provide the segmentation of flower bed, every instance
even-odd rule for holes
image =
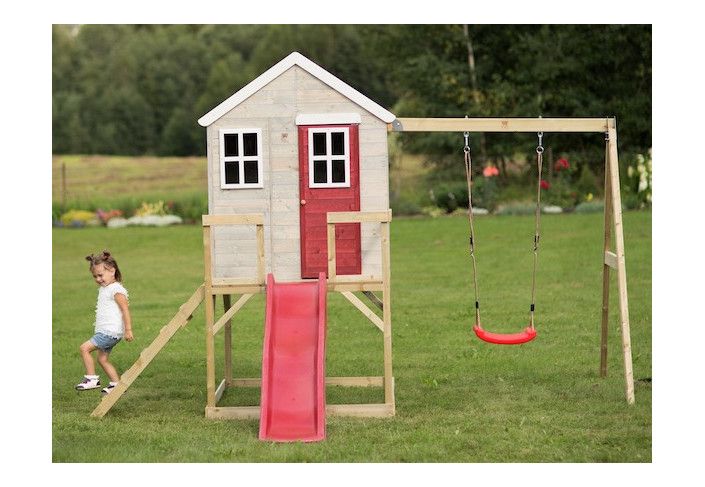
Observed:
[[[180,216],[169,213],[170,206],[161,201],[155,203],[143,202],[141,207],[136,210],[133,216],[125,218],[122,211],[117,209],[107,210],[99,209],[94,212],[83,210],[70,210],[53,222],[55,227],[78,228],[90,226],[105,226],[111,228],[119,228],[127,226],[155,226],[159,227],[184,223]]]

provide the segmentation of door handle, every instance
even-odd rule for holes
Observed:
[[[300,202],[300,204],[303,205],[301,206],[306,205],[306,201],[305,199],[301,199]]]

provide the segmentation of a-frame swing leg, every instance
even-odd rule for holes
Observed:
[[[602,376],[606,375],[607,338],[609,313],[608,305],[609,299],[609,268],[616,269],[619,300],[619,309],[625,383],[625,395],[628,403],[633,404],[635,400],[628,305],[626,270],[620,189],[616,127],[614,119],[609,119],[608,123],[606,155],[605,204],[605,226],[603,280],[601,359],[600,371]],[[612,230],[614,236],[615,252],[611,251]]]
[[[609,306],[610,284],[610,274],[611,262],[608,262],[607,257],[612,250],[612,235],[613,215],[611,177],[609,166],[609,144],[605,143],[605,176],[604,207],[604,245],[603,280],[602,314],[601,331],[600,362],[600,377],[607,377],[608,332],[609,328]],[[606,141],[609,137],[606,133]]]

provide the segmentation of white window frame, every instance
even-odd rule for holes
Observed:
[[[262,130],[259,128],[238,128],[234,129],[219,129],[220,158],[220,185],[221,189],[240,189],[263,188],[263,166],[262,143]],[[257,138],[257,156],[244,156],[243,133],[255,133]],[[245,183],[244,172],[244,164],[245,160],[250,161],[256,160],[258,172],[258,183]],[[240,183],[226,183],[225,174],[225,162],[239,162],[239,179]],[[225,156],[225,135],[230,135],[237,134],[239,154],[238,156]]]
[[[343,127],[312,127],[308,129],[308,148],[309,188],[345,188],[351,186],[350,177],[350,131],[348,126]],[[326,160],[327,168],[327,183],[314,183],[314,160]],[[332,182],[332,163],[333,159],[338,160],[343,159],[345,167],[345,181],[336,183]],[[332,132],[343,132],[344,136],[344,155],[332,155]],[[326,133],[326,155],[314,155],[313,135],[317,133]]]

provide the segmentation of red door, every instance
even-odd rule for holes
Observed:
[[[359,134],[357,125],[326,125],[324,126],[299,126],[300,217],[301,259],[302,278],[317,278],[319,272],[327,272],[327,236],[326,213],[336,211],[360,211],[359,170]],[[361,274],[361,249],[360,224],[336,224],[336,274],[341,275]]]

